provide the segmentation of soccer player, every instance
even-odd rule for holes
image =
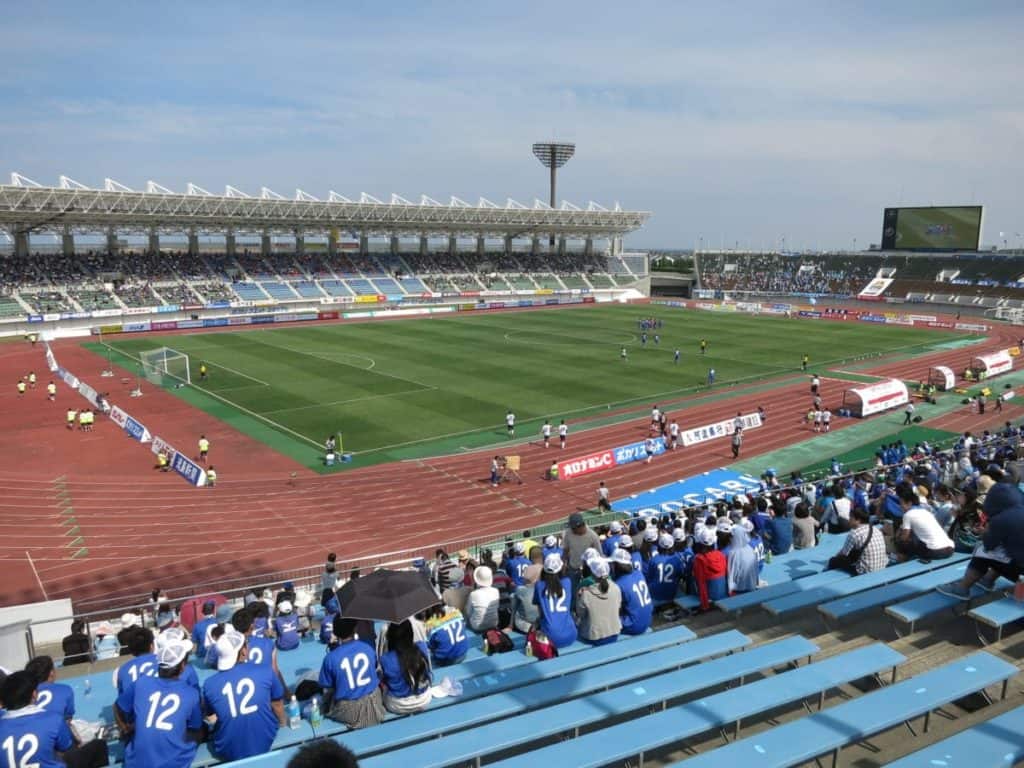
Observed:
[[[649,437],[645,439],[644,445],[644,449],[646,456],[645,463],[649,464],[654,456],[655,450],[655,443],[653,438]]]
[[[217,474],[214,466],[210,465],[206,472],[206,487],[211,488],[215,487],[217,480]]]
[[[220,761],[231,761],[265,753],[269,750],[280,726],[285,724],[283,701],[285,689],[269,665],[255,665],[246,660],[246,637],[231,628],[216,642],[218,672],[206,680],[203,687],[204,710],[207,715],[216,715],[216,725],[212,737],[212,752]]]
[[[559,438],[560,442],[560,449],[565,449],[567,444],[568,427],[563,418],[560,422],[558,429]]]
[[[365,727],[379,723],[385,715],[377,670],[377,657],[373,646],[356,637],[357,620],[340,616],[334,619],[334,634],[340,643],[322,661],[318,683],[330,691],[331,709],[326,713],[329,718],[355,728]]]
[[[642,346],[646,346],[647,342],[647,333],[645,332],[641,334],[641,342]]]
[[[811,392],[813,395],[817,395],[819,391],[820,384],[820,380],[818,376],[814,374],[811,379]]]
[[[709,368],[707,376],[707,386],[710,387],[715,383],[715,368]]]
[[[822,421],[823,431],[827,433],[830,431],[830,428],[832,416],[832,412],[826,407],[822,412]]]
[[[36,375],[34,371],[30,371],[28,375],[28,384],[30,389],[35,389],[36,387],[37,379]]]
[[[505,418],[508,438],[510,439],[514,437],[515,425],[515,414],[510,410],[508,410]]]
[[[52,402],[55,401],[56,393],[56,387],[55,383],[51,380],[47,386],[47,392],[48,400]]]
[[[653,338],[654,338],[654,344],[659,346],[660,342],[660,335],[656,333]]]
[[[199,367],[200,379],[204,382],[207,378],[207,374],[208,370],[205,361],[201,362]]]
[[[77,411],[74,409],[68,409],[66,416],[66,422],[68,430],[73,430],[77,417]]]
[[[549,444],[552,430],[550,425],[549,420],[545,420],[541,430],[541,434],[543,441],[543,445],[545,449],[549,447]]]
[[[26,383],[24,378],[20,378],[17,383],[17,392],[19,397],[24,396],[26,389]]]
[[[814,413],[813,430],[815,432],[819,432],[821,428],[822,422],[822,411],[816,407],[813,412]]]
[[[707,345],[708,343],[706,339],[702,338],[700,341],[700,352],[702,356],[706,353]]]
[[[622,347],[620,353],[620,359],[624,362],[628,361],[628,356],[627,349],[626,347]]]
[[[802,370],[806,372],[809,361],[809,357],[807,354],[803,354],[801,366]]]
[[[610,504],[609,495],[609,490],[606,486],[604,481],[600,481],[597,493],[597,505],[598,509],[604,512],[611,512],[612,508]]]
[[[680,351],[677,347],[674,352],[674,364],[678,365],[680,360]]]
[[[206,463],[210,444],[203,433],[198,440],[198,449],[199,451],[198,460],[204,464]]]
[[[766,410],[762,405],[758,405],[757,409],[762,425],[766,424]]]
[[[733,421],[733,427],[734,431],[739,431],[744,428],[744,424],[742,415],[739,411]]]
[[[661,411],[656,404],[652,406],[651,416],[651,420],[652,424],[660,424]]]
[[[732,455],[734,459],[739,457],[741,447],[743,439],[743,430],[738,430],[733,434],[731,443]]]
[[[669,426],[669,441],[671,450],[676,450],[679,438],[679,427],[676,421],[673,419]]]
[[[176,768],[189,765],[194,759],[204,731],[199,691],[183,679],[182,674],[193,646],[188,639],[175,639],[162,645],[157,655],[158,671],[156,676],[142,676],[119,695],[114,707],[114,713],[121,733],[130,737],[125,752],[124,765],[128,768]]]

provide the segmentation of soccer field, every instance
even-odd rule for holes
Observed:
[[[952,333],[866,323],[813,321],[675,309],[663,306],[596,306],[484,314],[466,313],[398,321],[332,324],[116,339],[110,343],[116,362],[134,371],[141,351],[167,346],[189,355],[193,385],[170,391],[311,466],[317,466],[318,449],[329,434],[342,431],[345,450],[360,454],[362,463],[483,445],[503,439],[505,410],[512,409],[518,418],[517,435],[534,436],[543,418],[567,420],[610,407],[666,401],[705,386],[708,368],[716,369],[716,386],[796,372],[803,354],[811,355],[811,370],[845,359],[897,350],[913,351],[957,337]],[[660,344],[641,345],[637,320],[647,314],[663,319]],[[199,382],[199,362],[209,366],[208,380]],[[699,339],[708,339],[707,355],[700,355]],[[673,362],[676,347],[682,352],[679,364]],[[629,360],[619,359],[624,346]]]

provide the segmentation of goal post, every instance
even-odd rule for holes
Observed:
[[[152,383],[163,386],[191,384],[189,355],[168,347],[162,347],[158,349],[145,351],[140,355],[144,376]]]

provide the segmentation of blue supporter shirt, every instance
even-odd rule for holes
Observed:
[[[206,617],[201,619],[194,625],[191,638],[195,646],[195,652],[198,656],[204,654],[206,649],[206,638],[208,629],[217,623],[216,617]]]
[[[388,651],[382,655],[380,660],[381,674],[387,692],[394,698],[405,698],[423,693],[430,685],[429,679],[423,686],[416,690],[412,688],[407,678],[403,675],[396,651]],[[426,645],[422,642],[416,642],[417,647],[427,662],[429,669],[429,652]]]
[[[376,654],[371,646],[361,640],[351,640],[343,643],[326,655],[322,664],[319,677],[319,684],[324,687],[333,689],[333,699],[354,701],[361,699],[373,693],[379,685]]]
[[[563,555],[563,549],[557,546],[553,547],[546,547],[546,546],[542,548],[543,556],[546,559],[548,555],[553,554],[558,554],[561,558]]]
[[[319,630],[319,642],[326,645],[330,643],[333,636],[333,622],[335,617],[340,614],[333,612],[326,612],[322,620]]]
[[[666,554],[658,553],[651,558],[647,573],[647,579],[651,595],[656,603],[672,602],[675,598],[678,590],[678,584],[683,571],[683,566],[680,558],[676,553]]]
[[[272,638],[258,637],[254,635],[247,636],[247,662],[258,665],[265,665],[272,668],[272,661],[275,648],[275,643]]]
[[[523,556],[516,556],[509,560],[506,570],[515,585],[520,587],[525,581],[525,571],[532,565],[532,561]]]
[[[45,682],[38,685],[36,705],[48,712],[59,714],[66,720],[72,719],[75,713],[74,690],[66,684]]]
[[[190,765],[197,752],[197,743],[188,738],[187,731],[198,731],[203,726],[199,692],[184,680],[143,676],[117,697],[117,705],[129,722],[134,723],[133,735],[125,750],[124,765],[128,768],[179,768]]]
[[[267,617],[260,616],[253,619],[253,625],[255,628],[254,635],[261,638],[265,636],[267,631],[269,628],[269,621]]]
[[[621,612],[622,632],[626,634],[640,634],[647,631],[651,624],[653,613],[653,601],[646,581],[640,572],[635,570],[618,578],[616,582],[620,589],[622,596]]]
[[[282,683],[269,665],[258,665],[250,663],[238,663],[232,669],[216,673],[206,680],[203,687],[204,712],[217,715],[217,724],[212,736],[213,746],[212,752],[221,760],[235,760],[265,753],[270,749],[279,728],[278,718],[271,705],[272,701],[283,700],[285,692]]]
[[[780,555],[789,552],[792,547],[793,539],[793,522],[791,518],[785,517],[773,517],[769,522],[770,550],[773,555]]]
[[[564,648],[577,640],[577,629],[570,610],[572,598],[572,585],[569,578],[565,577],[560,580],[563,590],[562,595],[558,597],[548,594],[546,585],[543,580],[536,582],[534,594],[534,604],[540,608],[540,628],[556,648]]]
[[[35,704],[17,710],[4,712],[0,721],[0,759],[11,768],[65,768],[64,762],[57,757],[55,752],[65,752],[73,746],[73,739],[68,725],[60,713],[46,710]]]
[[[441,663],[448,664],[457,662],[466,655],[469,649],[469,639],[466,632],[464,616],[458,610],[450,609],[444,616],[428,620],[426,627],[428,635],[428,645],[434,659]]]
[[[284,651],[292,650],[298,647],[300,640],[298,629],[299,622],[296,614],[290,614],[279,616],[274,619],[274,629],[277,636],[277,648]]]
[[[116,670],[115,674],[117,694],[121,694],[131,685],[137,682],[140,677],[156,675],[158,663],[155,653],[146,653],[128,660]]]

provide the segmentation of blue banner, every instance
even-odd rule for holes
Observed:
[[[205,305],[207,309],[227,308],[231,306],[230,301],[226,300],[218,300],[209,302]]]
[[[630,463],[647,458],[645,447],[645,442],[641,441],[614,449],[614,456],[616,465],[621,465]],[[658,455],[664,453],[666,449],[665,441],[663,437],[654,439],[654,455]]]
[[[207,480],[205,470],[179,452],[175,452],[171,461],[171,468],[190,483],[196,486],[204,486]]]
[[[176,312],[180,310],[180,307],[177,305],[161,305],[156,308],[156,313],[163,313]]]
[[[129,436],[138,441],[145,443],[151,441],[151,436],[147,429],[142,424],[131,417],[127,416],[125,421],[124,430]]]
[[[611,506],[617,512],[646,516],[663,514],[694,506],[729,498],[737,494],[749,492],[759,488],[759,479],[731,470],[720,469],[710,471],[698,476],[685,479],[616,501]]]
[[[123,332],[143,332],[151,330],[151,322],[139,322],[137,323],[125,323],[122,327]]]
[[[270,315],[262,315],[258,316],[253,316],[251,320],[251,324],[266,324],[274,322],[274,317]]]
[[[38,314],[28,315],[27,320],[30,323],[41,323],[44,319],[42,315]]]
[[[228,318],[210,318],[203,320],[203,327],[215,327],[224,326],[228,325]]]

